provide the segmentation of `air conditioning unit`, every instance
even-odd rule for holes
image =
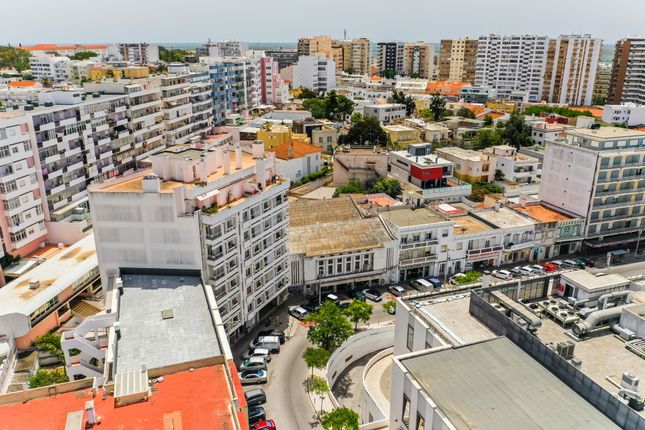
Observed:
[[[638,391],[639,383],[639,378],[634,374],[630,372],[626,372],[622,375],[622,379],[620,383],[621,387],[633,391]]]

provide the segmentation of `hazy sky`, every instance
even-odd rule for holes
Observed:
[[[437,42],[442,38],[479,35],[488,33],[553,35],[579,33],[590,33],[611,43],[619,38],[645,32],[645,0],[470,0],[175,0],[111,0],[95,2],[84,0],[30,0],[26,2],[2,0],[0,35],[0,44],[13,44],[140,41],[159,42],[201,42],[209,38],[242,40],[252,42],[295,42],[299,36],[325,34],[341,39],[345,28],[349,37],[365,36],[374,41],[392,40]]]

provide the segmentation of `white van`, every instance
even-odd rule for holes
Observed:
[[[250,343],[250,348],[253,349],[258,348],[262,348],[267,349],[273,353],[280,352],[280,342],[278,336],[261,336],[255,340]]]
[[[410,285],[413,287],[422,291],[432,291],[434,288],[433,284],[432,284],[428,281],[422,278],[421,278],[414,280],[410,281]]]

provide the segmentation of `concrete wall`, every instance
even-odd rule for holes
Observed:
[[[386,357],[391,356],[394,348],[388,348],[378,353],[373,357],[369,361],[365,367],[362,376],[363,394],[360,407],[360,418],[362,423],[367,423],[364,425],[376,424],[380,423],[385,425],[388,421],[389,410],[382,410],[372,396],[372,393],[367,389],[366,376],[375,363]],[[391,393],[387,393],[388,398]]]
[[[623,310],[621,316],[619,325],[624,328],[628,329],[634,332],[638,338],[645,338],[645,303],[640,305],[632,306]]]
[[[404,302],[398,298],[397,305],[395,325],[394,348],[394,356],[400,355],[446,345],[448,342],[437,333],[431,330],[429,326],[423,322],[423,318],[420,318],[414,315],[418,310],[413,310]],[[408,333],[412,338],[412,349],[408,348]]]

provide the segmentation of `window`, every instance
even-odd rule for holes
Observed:
[[[413,351],[414,333],[414,326],[411,324],[408,325],[407,334],[407,338],[406,345],[408,350]]]
[[[425,428],[425,421],[423,417],[418,411],[417,413],[416,426],[416,430],[424,430]]]
[[[403,398],[403,403],[402,414],[401,418],[403,423],[407,426],[409,426],[410,418],[410,401],[404,393]]]

